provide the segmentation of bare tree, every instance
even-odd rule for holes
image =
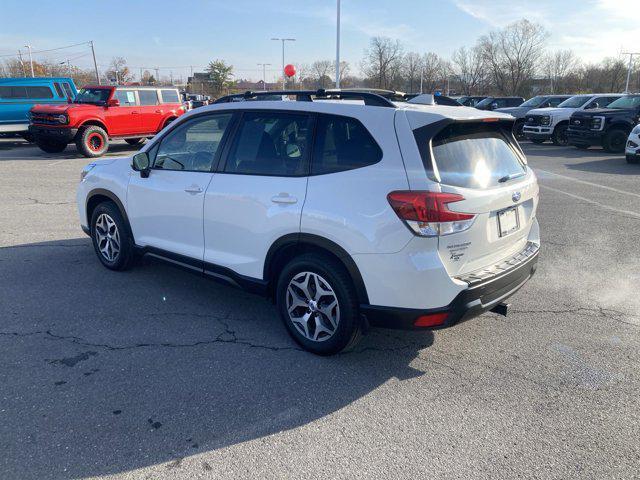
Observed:
[[[365,56],[361,64],[362,69],[372,86],[379,88],[389,89],[393,89],[398,81],[403,50],[402,46],[398,40],[392,40],[386,37],[375,37],[371,39],[369,47],[365,51]]]
[[[419,87],[420,78],[422,67],[422,59],[419,53],[410,52],[403,56],[402,68],[405,79],[405,87],[408,92],[416,92]]]
[[[438,55],[432,52],[428,52],[422,56],[422,75],[423,91],[432,93],[446,82],[446,77],[448,73],[448,67],[445,61]]]
[[[122,57],[113,57],[106,72],[107,77],[113,80],[117,83],[124,83],[132,81],[133,77],[126,63],[126,60]]]
[[[479,43],[484,59],[489,70],[496,88],[500,93],[509,95],[518,94],[523,95],[527,93],[528,84],[536,72],[536,67],[542,57],[547,34],[541,25],[532,23],[527,20],[523,19],[500,30],[494,31],[480,38]]]
[[[487,74],[481,47],[476,46],[469,49],[463,47],[453,52],[452,59],[452,65],[453,73],[464,94],[467,95],[477,94],[485,82]]]
[[[543,60],[543,69],[546,76],[550,82],[551,93],[557,93],[564,92],[567,88],[565,80],[575,71],[579,64],[577,59],[572,50],[560,50],[548,54]]]
[[[311,66],[312,75],[316,82],[318,88],[325,88],[329,86],[331,82],[331,77],[328,75],[335,70],[334,63],[330,60],[320,60],[314,62]]]

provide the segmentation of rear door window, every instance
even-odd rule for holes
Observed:
[[[157,105],[158,103],[157,90],[138,90],[138,95],[141,106],[150,105]]]
[[[511,177],[516,177],[526,172],[524,162],[510,141],[502,127],[494,124],[470,123],[455,123],[446,127],[431,140],[431,150],[433,154],[433,160],[442,184],[466,188],[483,189],[501,185]],[[434,173],[434,166],[426,156],[429,149],[419,145],[425,166],[429,171],[431,177]],[[417,129],[414,133],[418,142],[426,141]]]
[[[307,114],[261,111],[259,112],[245,112],[236,132],[234,141],[227,159],[224,171],[228,173],[279,176],[302,176],[308,174],[308,167],[309,147],[311,132],[311,116]]]
[[[176,90],[166,89],[162,89],[161,92],[162,102],[165,103],[180,103],[180,102],[178,94]]]
[[[359,168],[374,164],[380,161],[382,157],[382,151],[369,132],[357,119],[346,117],[330,115],[319,115],[316,129],[317,133],[315,144],[311,173],[315,175],[331,173]]]
[[[54,82],[54,87],[58,96],[60,97],[64,97],[65,96],[61,87],[59,83],[58,82]]]
[[[70,98],[73,98],[74,96],[73,90],[68,82],[63,82],[62,86],[65,91],[66,95]]]

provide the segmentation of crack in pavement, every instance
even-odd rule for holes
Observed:
[[[537,313],[544,314],[574,314],[580,316],[596,317],[605,318],[620,323],[636,327],[640,327],[639,324],[626,321],[622,318],[631,318],[640,319],[640,316],[630,314],[616,310],[599,306],[595,308],[583,307],[579,307],[560,309],[534,309],[526,310],[514,309],[509,311],[516,314],[521,313],[529,313],[533,314]]]
[[[49,202],[43,201],[29,197],[27,197],[27,200],[29,200],[33,203],[17,204],[21,206],[28,205],[64,205],[73,204],[77,203],[75,201],[57,202]]]

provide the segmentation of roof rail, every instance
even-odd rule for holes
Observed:
[[[365,90],[317,89],[319,90],[285,90],[263,91],[257,92],[247,91],[243,93],[227,95],[218,99],[213,103],[227,103],[235,101],[257,100],[261,97],[279,95],[295,96],[297,101],[313,101],[313,98],[320,99],[342,100],[351,99],[356,99],[363,100],[365,105],[396,108],[396,106],[391,100],[380,94]]]

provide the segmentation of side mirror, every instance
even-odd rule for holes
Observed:
[[[118,99],[113,98],[107,101],[107,107],[119,107],[120,105],[120,103]]]
[[[598,102],[593,102],[586,108],[589,109],[595,109],[600,108],[600,104],[599,106]]]
[[[145,152],[140,152],[133,156],[132,161],[132,166],[133,170],[140,172],[140,176],[143,178],[148,178],[150,171],[150,160],[148,154]]]

